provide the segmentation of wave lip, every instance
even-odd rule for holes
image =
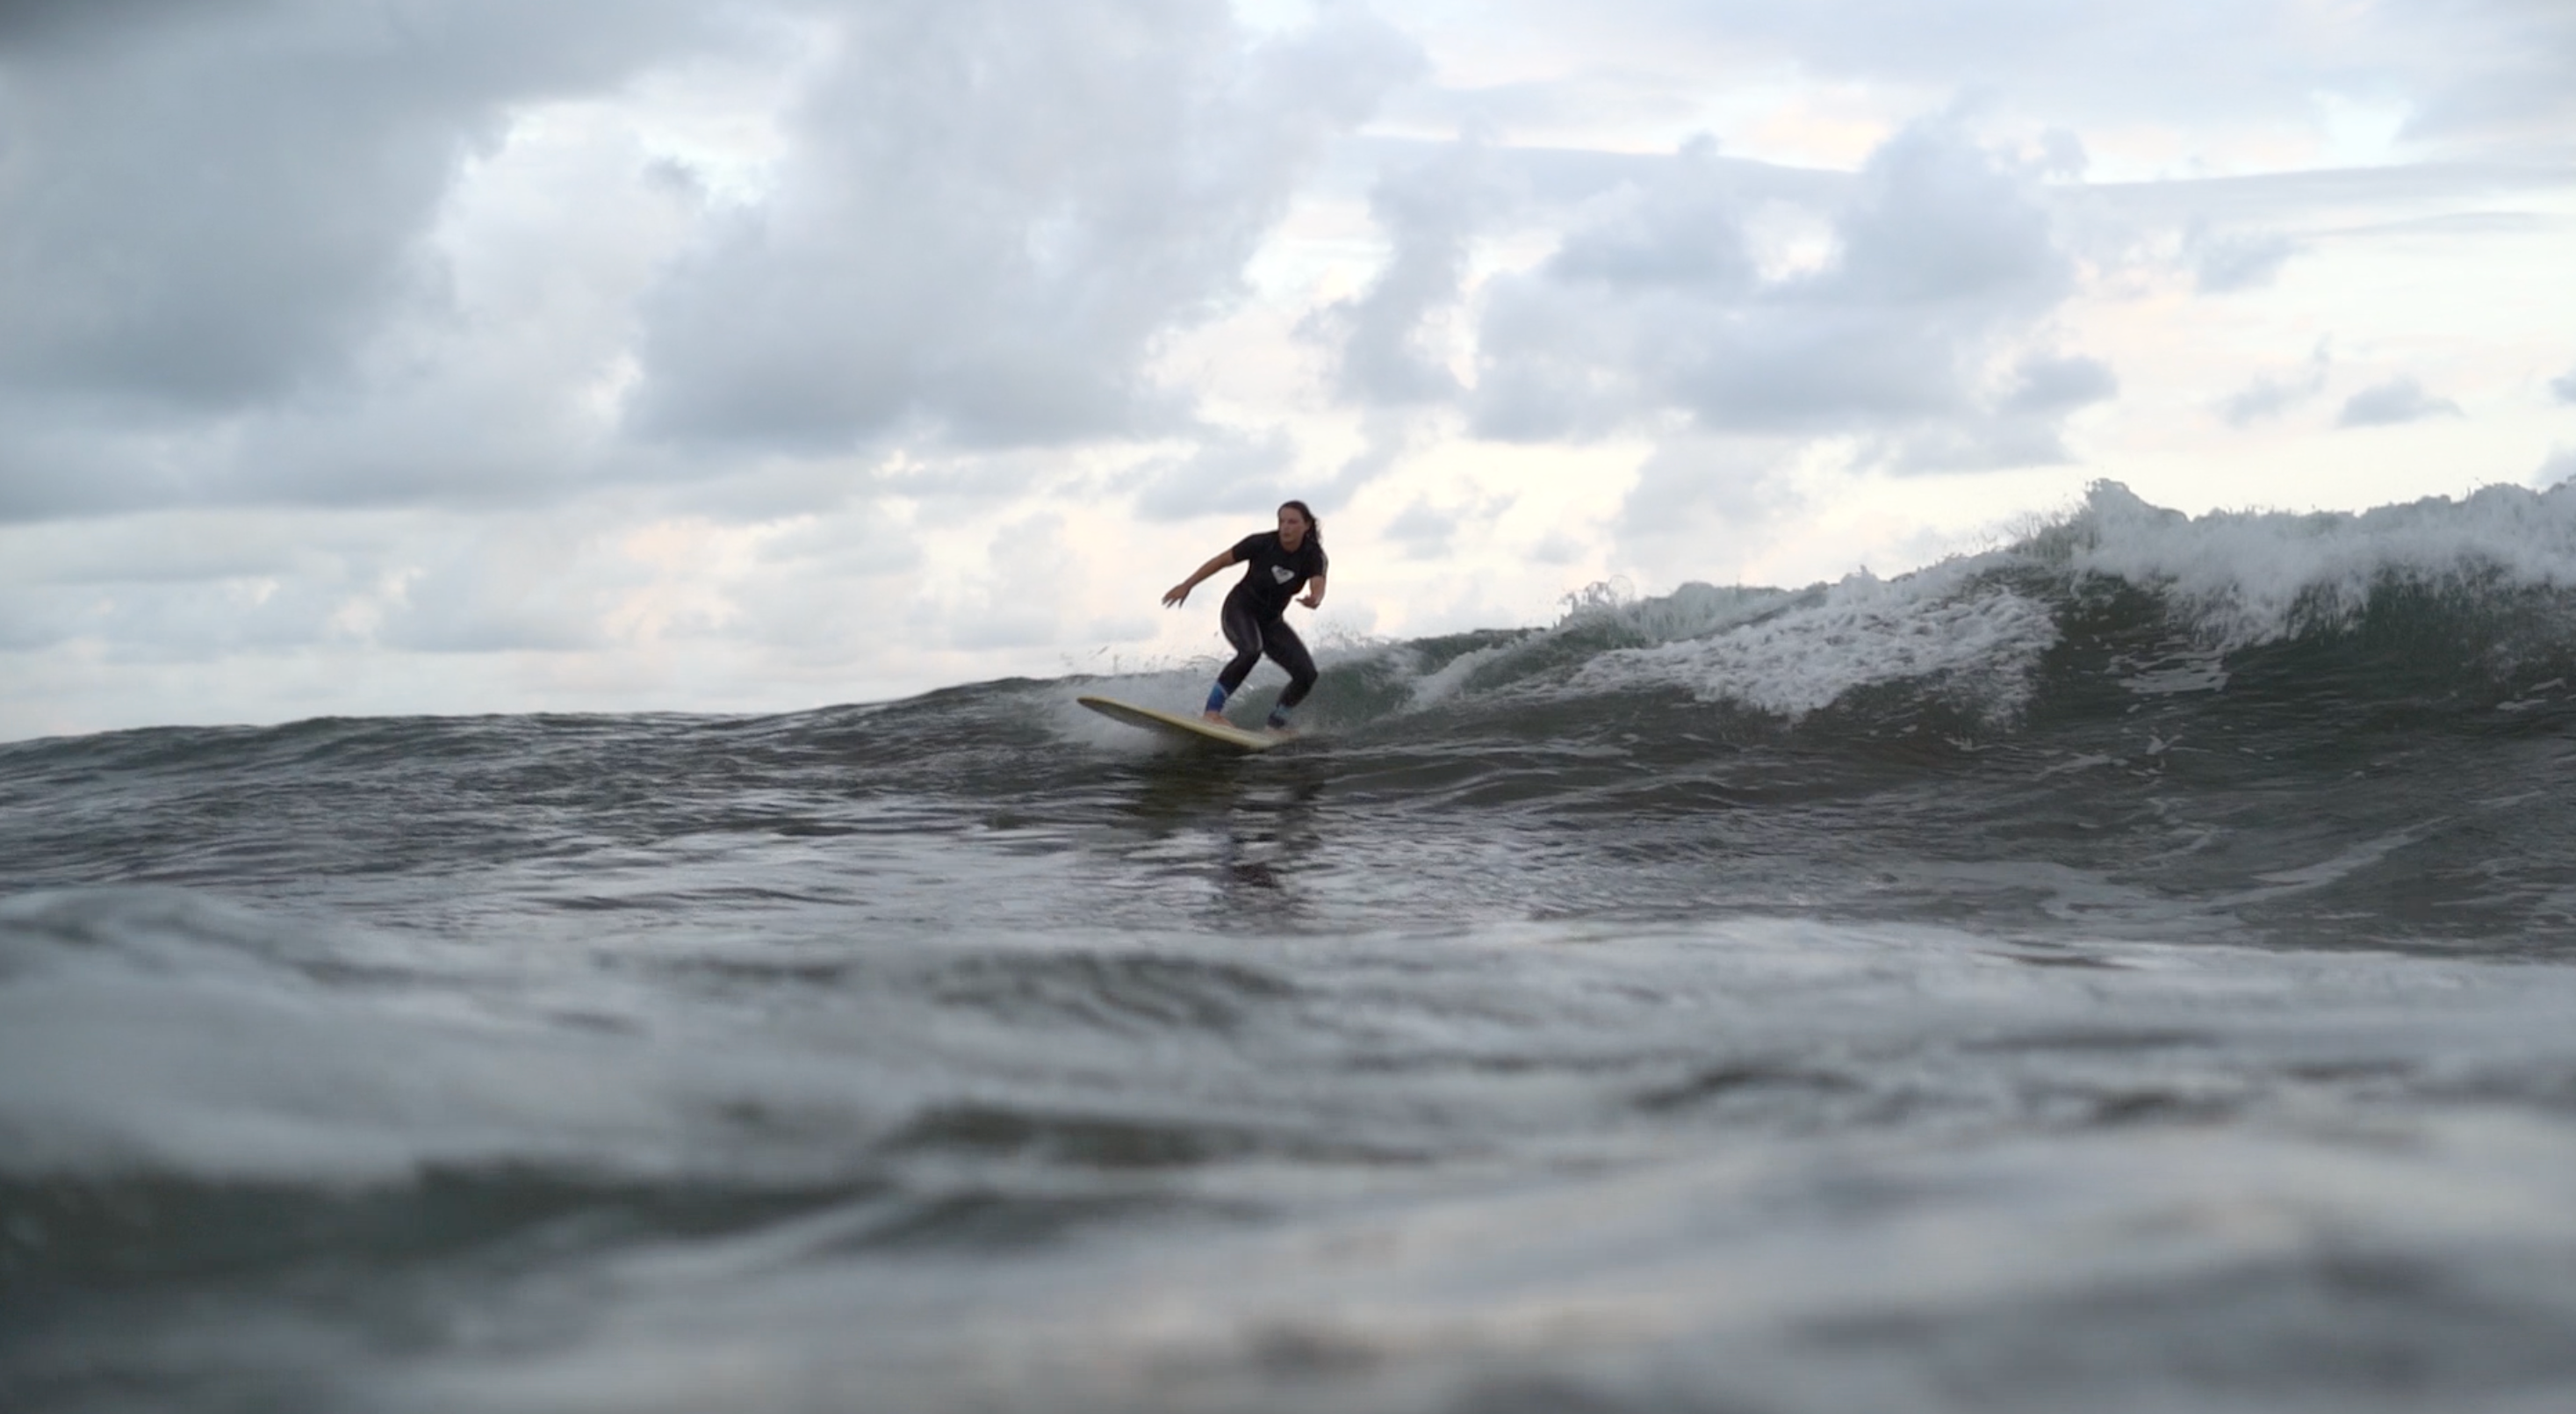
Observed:
[[[2329,642],[2358,633],[2441,644],[2445,669],[2466,644],[2486,647],[2493,667],[2509,670],[2534,655],[2576,650],[2576,484],[2541,493],[2505,486],[2356,513],[2217,512],[2197,517],[2153,506],[2116,482],[2095,482],[2081,508],[1999,549],[1956,557],[1887,581],[1862,573],[1799,591],[1693,584],[1644,603],[1604,605],[1598,592],[1554,628],[1490,649],[1425,674],[1417,698],[1442,701],[1496,677],[1501,662],[1542,663],[1588,647],[1564,681],[1577,694],[1679,686],[1702,702],[1731,702],[1795,722],[1863,690],[1903,685],[1969,710],[1992,725],[2013,722],[2046,686],[2053,654],[2079,632],[2090,642],[2116,630],[2133,648],[2108,665],[2131,697],[2225,692],[2231,655],[2289,641]],[[2104,607],[2127,596],[2124,621],[2104,621]]]
[[[1894,582],[1857,574],[1792,607],[1714,636],[1605,653],[1585,666],[1574,686],[1604,691],[1665,684],[1681,685],[1703,700],[1731,700],[1794,720],[1825,707],[1855,688],[1893,680],[1939,680],[1967,693],[1986,716],[2009,718],[2027,701],[2039,659],[2059,638],[2049,606],[1983,578],[1975,561],[1955,561]]]
[[[2461,500],[2434,498],[2355,513],[2216,512],[2196,518],[2150,505],[2116,482],[2096,482],[2079,513],[2015,546],[2015,554],[2080,575],[2118,580],[2160,595],[2173,613],[2209,646],[2232,650],[2355,625],[2376,593],[2395,583],[2444,590],[2470,597],[2576,589],[2576,484],[2538,493],[2510,486],[2488,486]]]

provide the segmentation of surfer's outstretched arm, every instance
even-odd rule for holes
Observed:
[[[1235,563],[1234,551],[1230,548],[1206,562],[1184,581],[1167,591],[1162,600],[1166,606],[1177,606],[1184,603],[1189,593],[1196,585]]]
[[[1319,608],[1325,594],[1326,576],[1319,574],[1309,579],[1307,591],[1300,601],[1311,610]]]

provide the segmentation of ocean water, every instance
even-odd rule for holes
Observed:
[[[1310,738],[1257,759],[1170,748],[1074,706],[1081,691],[1189,707],[1199,673],[992,683],[794,715],[321,720],[261,729],[182,727],[0,745],[0,1407],[12,1411],[1143,1411],[2566,1410],[2576,1398],[2576,492],[2499,489],[2356,515],[2179,517],[2104,484],[2079,512],[2012,545],[1894,580],[1586,600],[1556,626],[1339,649],[1304,715]]]

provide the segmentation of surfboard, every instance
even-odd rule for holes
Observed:
[[[1170,736],[1251,753],[1266,751],[1291,739],[1285,736],[1208,721],[1200,717],[1171,713],[1087,694],[1076,699],[1082,705],[1113,719]]]

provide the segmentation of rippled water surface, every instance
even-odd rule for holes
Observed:
[[[1535,630],[1383,645],[1331,655],[1301,743],[1252,759],[1168,749],[1072,704],[1084,690],[1186,706],[1196,675],[1003,683],[794,716],[323,720],[262,729],[182,728],[0,746],[0,1406],[12,1410],[2561,1410],[2576,1394],[2576,620],[2576,493],[2498,495],[2336,518],[2181,521],[2108,489],[2068,527],[1908,579],[1787,591],[1694,589]]]

